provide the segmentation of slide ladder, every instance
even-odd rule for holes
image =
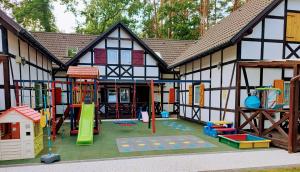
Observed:
[[[81,114],[80,113],[79,128],[78,135],[76,144],[81,145],[85,145],[92,144],[93,142],[93,137],[94,121],[95,111],[95,107],[94,103],[90,104],[86,104],[82,103]]]

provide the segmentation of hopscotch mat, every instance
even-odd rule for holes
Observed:
[[[188,149],[209,148],[216,147],[215,145],[210,143],[206,141],[204,141],[197,137],[192,135],[186,135],[182,136],[165,136],[143,137],[121,138],[117,138],[116,140],[119,152],[137,152],[144,151],[163,150],[169,150]]]

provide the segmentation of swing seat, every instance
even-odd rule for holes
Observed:
[[[162,118],[169,118],[169,112],[165,111],[162,111],[161,114]]]

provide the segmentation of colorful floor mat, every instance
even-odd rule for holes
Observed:
[[[184,149],[188,149],[207,148],[216,147],[216,146],[206,141],[204,141],[197,137],[192,135],[186,135],[182,136],[165,136],[143,137],[121,138],[117,138],[116,140],[119,152],[134,152],[143,151],[162,150],[171,150]]]
[[[182,124],[180,124],[174,121],[165,121],[164,120],[163,125],[174,128],[175,129],[183,131],[191,131],[192,129],[191,128],[186,126]]]

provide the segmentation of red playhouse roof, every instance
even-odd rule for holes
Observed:
[[[99,77],[99,71],[97,67],[93,67],[79,66],[71,66],[68,68],[67,75],[70,77],[74,78],[91,79],[95,79]]]
[[[2,113],[2,115],[0,117],[1,118],[7,114],[12,111],[15,111],[26,117],[35,122],[39,122],[41,115],[40,113],[34,110],[26,105],[24,106],[12,107],[6,111]]]

